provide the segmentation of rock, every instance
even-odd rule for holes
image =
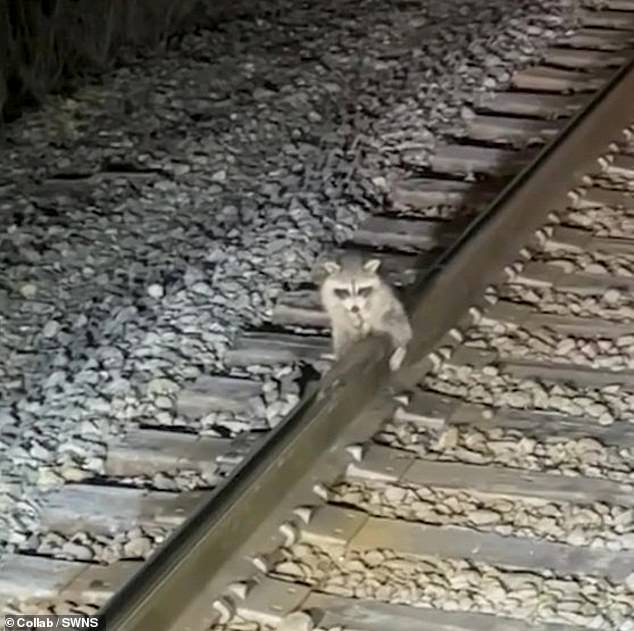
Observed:
[[[284,561],[276,565],[276,571],[283,575],[286,575],[294,577],[300,577],[304,576],[304,572],[299,564],[292,561]]]
[[[576,448],[582,458],[586,453],[596,452],[602,453],[605,449],[602,443],[595,439],[591,438],[582,438],[576,441]]]
[[[483,464],[489,462],[491,458],[483,454],[463,448],[457,448],[455,452],[456,458],[470,464]]]
[[[28,535],[24,533],[15,530],[9,532],[7,537],[7,541],[12,544],[16,544],[21,545],[26,544],[29,539]]]
[[[20,287],[20,294],[26,299],[30,299],[34,298],[37,294],[38,290],[36,285],[32,283],[26,283]]]
[[[152,477],[152,483],[155,488],[159,490],[174,491],[178,490],[178,485],[175,480],[163,473],[159,472]]]
[[[67,541],[69,542],[64,543],[61,550],[63,554],[75,559],[82,561],[88,561],[93,559],[94,555],[92,550],[86,546],[75,543],[71,541]]]
[[[93,397],[86,400],[85,404],[87,409],[92,412],[98,414],[108,414],[111,409],[110,403],[106,400],[100,397]]]
[[[395,505],[399,505],[405,498],[407,494],[406,490],[402,488],[394,486],[389,486],[385,491],[385,497],[388,502]]]
[[[164,297],[164,289],[162,285],[157,284],[153,284],[148,287],[147,292],[150,297],[158,300]]]
[[[364,560],[365,564],[369,567],[376,567],[380,565],[384,561],[385,557],[380,551],[376,550],[371,550],[364,554]]]
[[[284,617],[277,626],[277,631],[312,631],[314,628],[314,624],[312,618],[307,614],[303,612],[294,612]]]
[[[169,379],[163,378],[158,378],[150,381],[148,385],[148,394],[152,395],[159,394],[172,394],[178,391],[181,388],[175,382]]]
[[[584,545],[587,541],[587,537],[584,531],[580,528],[574,528],[566,537],[566,542],[572,545],[579,546]]]
[[[122,366],[124,359],[124,353],[119,349],[112,346],[103,346],[97,351],[96,356],[105,368],[110,369]]]
[[[163,410],[171,410],[174,406],[173,400],[165,396],[159,396],[155,398],[154,402],[157,407]]]
[[[77,467],[73,465],[68,464],[63,466],[60,473],[64,480],[71,482],[79,482],[86,479],[90,478],[92,474]]]
[[[266,408],[266,419],[270,426],[271,427],[275,427],[285,418],[283,413],[284,403],[278,400],[274,402]]]
[[[190,288],[192,292],[203,295],[210,296],[214,296],[214,292],[211,287],[207,284],[203,282],[196,282]],[[225,304],[225,298],[221,296],[216,296],[218,304]]]
[[[520,392],[513,392],[508,394],[507,399],[508,404],[512,407],[521,409],[530,407],[531,399],[530,395],[528,393]]]
[[[615,526],[620,529],[626,528],[634,523],[634,509],[628,508],[614,507],[612,511]]]
[[[55,320],[51,320],[47,322],[42,331],[43,337],[48,338],[52,338],[56,336],[59,331],[60,327],[59,323]]]
[[[187,164],[178,163],[173,165],[172,168],[174,175],[179,176],[185,175],[191,171],[191,167]]]
[[[479,525],[484,525],[496,523],[501,520],[501,516],[496,512],[491,510],[481,509],[469,513],[468,517],[474,524]]]
[[[123,551],[126,557],[131,558],[146,558],[152,552],[154,547],[152,542],[149,538],[142,536],[138,536],[125,543],[123,547]]]
[[[54,532],[47,532],[42,538],[40,544],[40,548],[43,553],[58,552],[65,543],[65,539],[60,535]]]
[[[64,384],[67,380],[67,376],[65,371],[61,370],[56,370],[46,379],[45,386],[48,390],[49,389],[55,388]]]
[[[377,176],[372,179],[372,182],[378,189],[383,190],[387,190],[388,185],[386,180],[385,177],[381,176]]]
[[[54,454],[51,450],[46,448],[38,442],[34,441],[29,450],[31,455],[36,459],[41,460],[46,460],[50,458]]]
[[[459,431],[456,426],[452,426],[443,432],[439,437],[437,445],[438,449],[443,451],[448,450],[455,448],[458,444],[459,436]]]
[[[64,482],[64,478],[51,469],[47,467],[48,468],[40,468],[38,471],[38,475],[37,484],[44,487],[61,486]]]
[[[621,292],[616,289],[607,289],[603,295],[602,300],[607,304],[616,305],[620,302],[621,298]]]
[[[616,419],[615,418],[610,412],[604,412],[598,417],[597,421],[599,425],[605,426],[610,425],[614,423]]]

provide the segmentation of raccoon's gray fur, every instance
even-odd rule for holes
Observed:
[[[353,343],[373,333],[387,334],[391,339],[394,351],[390,360],[391,370],[398,370],[406,354],[406,348],[412,336],[412,332],[408,317],[402,305],[391,288],[377,273],[380,266],[380,260],[372,259],[364,262],[360,259],[352,258],[340,262],[328,261],[322,265],[327,274],[321,283],[320,292],[321,302],[331,321],[333,351],[335,358],[340,359]]]

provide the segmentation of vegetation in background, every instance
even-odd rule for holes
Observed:
[[[67,85],[68,81],[81,73],[103,70],[114,58],[123,45],[154,47],[182,25],[206,4],[200,0],[0,0],[0,110],[4,121],[14,119],[25,105],[36,104],[49,92]]]

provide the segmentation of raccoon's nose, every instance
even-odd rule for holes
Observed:
[[[359,311],[359,307],[357,305],[353,305],[350,310],[352,311],[350,312],[357,313]]]

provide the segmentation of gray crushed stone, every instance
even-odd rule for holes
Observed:
[[[467,491],[453,491],[413,485],[352,480],[339,483],[330,488],[329,501],[360,509],[374,516],[415,521],[440,526],[446,525],[466,527],[484,532],[494,532],[501,535],[527,538],[616,550],[634,548],[634,510],[628,507],[614,506],[601,502],[581,504],[551,501],[535,498],[523,498],[503,497]]]
[[[176,425],[173,393],[148,392],[149,381],[164,378],[178,389],[202,374],[223,371],[223,355],[241,329],[264,323],[277,297],[288,285],[308,281],[314,261],[324,245],[342,240],[383,198],[383,181],[401,171],[400,154],[414,142],[427,156],[438,138],[459,132],[461,114],[478,93],[506,85],[512,69],[527,63],[555,36],[574,24],[575,5],[569,1],[411,2],[386,5],[376,0],[292,3],[283,1],[179,40],[161,56],[135,60],[104,78],[103,85],[87,85],[71,97],[57,97],[6,129],[0,163],[0,210],[7,226],[0,249],[4,273],[0,287],[0,517],[0,555],[17,549],[37,528],[37,512],[46,489],[103,474],[107,442],[139,424]],[[229,436],[247,428],[250,423],[217,415],[193,426],[200,431]],[[273,426],[298,391],[280,386],[275,413],[263,412]]]
[[[443,559],[435,557],[411,557],[400,555],[395,550],[374,548],[364,552],[332,550],[306,543],[300,543],[283,551],[282,557],[273,570],[274,575],[312,586],[325,593],[361,599],[371,599],[420,607],[433,607],[450,611],[459,610],[494,614],[538,623],[569,624],[606,631],[626,629],[634,612],[628,588],[588,576],[568,577],[504,569],[484,563],[458,559]]]

